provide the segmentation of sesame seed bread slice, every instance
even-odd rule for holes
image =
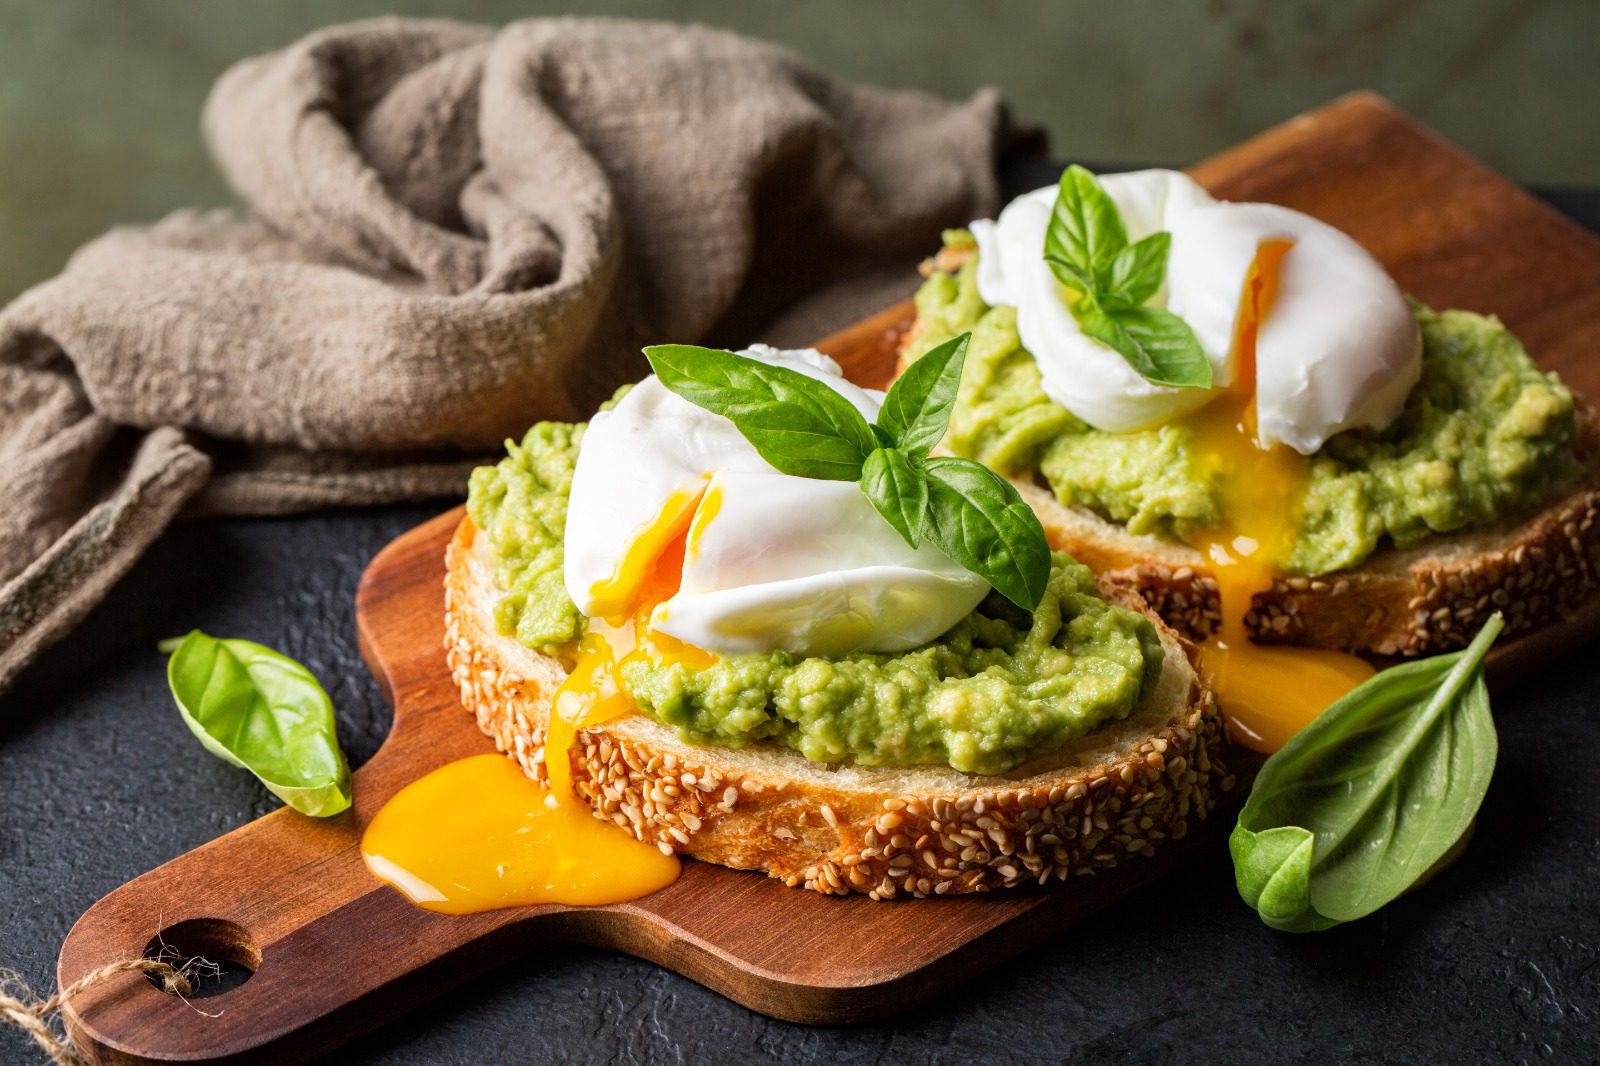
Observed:
[[[660,848],[735,868],[753,870],[826,894],[864,893],[875,899],[982,891],[1069,878],[1152,852],[1164,840],[1182,838],[1235,784],[1226,764],[1228,747],[1214,699],[1192,664],[1190,647],[1157,621],[1166,656],[1160,679],[1128,718],[1101,727],[1071,746],[1000,776],[976,776],[944,767],[827,766],[773,743],[738,749],[690,745],[648,716],[637,713],[581,729],[569,753],[575,792],[599,817]],[[481,729],[534,779],[545,782],[544,737],[554,693],[568,671],[558,659],[534,651],[497,632],[492,610],[498,596],[486,542],[465,518],[447,549],[445,591],[446,653],[453,678]],[[1113,587],[1110,596],[1143,612],[1143,602]]]
[[[1584,473],[1551,491],[1546,505],[1473,530],[1431,536],[1411,548],[1382,547],[1359,566],[1317,577],[1284,576],[1253,597],[1245,622],[1254,640],[1391,656],[1416,656],[1464,647],[1493,612],[1503,611],[1511,636],[1567,618],[1596,595],[1600,565],[1600,415],[1580,397],[1575,397],[1578,419],[1576,451]],[[1065,506],[1032,474],[1011,478],[1041,520],[1053,548],[1068,552],[1106,581],[1135,592],[1188,641],[1202,641],[1221,623],[1217,583],[1203,554],[1184,544],[1133,533],[1085,508]],[[922,274],[959,271],[972,250],[946,247],[921,265]],[[899,371],[922,350],[920,322],[915,322],[900,341]]]
[[[1466,532],[1436,535],[1409,549],[1385,548],[1357,567],[1317,577],[1284,576],[1253,597],[1245,622],[1258,642],[1302,645],[1384,655],[1421,655],[1463,647],[1495,610],[1504,612],[1510,634],[1523,633],[1571,616],[1595,595],[1600,562],[1600,478],[1591,477],[1557,493],[1557,498],[1536,512]],[[1135,534],[1087,510],[1062,506],[1048,489],[1032,483],[1018,484],[1019,491],[1039,516],[1053,547],[1069,552],[1107,581],[1135,592],[1187,639],[1201,641],[1221,622],[1216,581],[1202,554],[1186,545]]]

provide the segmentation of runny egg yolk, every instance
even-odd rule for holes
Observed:
[[[1218,586],[1222,626],[1201,647],[1201,663],[1212,682],[1234,739],[1257,751],[1273,753],[1330,704],[1375,673],[1372,666],[1356,656],[1328,650],[1254,644],[1245,624],[1255,593],[1269,590],[1296,532],[1295,503],[1307,478],[1307,459],[1292,449],[1281,445],[1265,448],[1258,443],[1256,420],[1256,342],[1260,327],[1272,304],[1289,241],[1279,240],[1261,244],[1242,292],[1235,341],[1239,378],[1229,393],[1205,407],[1192,420],[1197,460],[1218,476],[1222,522],[1194,542],[1211,562]]]
[[[557,690],[545,746],[545,762],[552,802],[584,808],[572,793],[569,752],[577,729],[619,717],[636,709],[622,682],[621,669],[627,662],[642,659],[660,663],[680,662],[696,670],[715,665],[718,657],[649,627],[655,608],[677,593],[687,552],[720,505],[720,498],[701,485],[696,492],[679,492],[670,497],[655,520],[634,538],[613,576],[595,595],[610,614],[590,618],[572,670]]]
[[[453,761],[401,789],[380,810],[364,832],[361,848],[368,869],[421,908],[458,915],[532,904],[600,905],[630,901],[670,884],[680,874],[680,862],[573,804],[549,805],[550,794],[505,755],[490,753]]]
[[[716,657],[648,627],[654,609],[677,592],[686,552],[716,512],[720,500],[700,490],[673,495],[653,522],[638,533],[600,595],[609,616],[591,618],[569,675],[556,690],[544,747],[548,789],[529,778],[513,760],[493,753],[452,762],[400,790],[376,815],[362,838],[362,855],[372,873],[424,909],[456,914],[542,903],[598,905],[628,901],[666,886],[679,875],[680,860],[596,817],[572,791],[570,751],[578,730],[635,710],[621,680],[621,666],[635,657],[682,662],[701,669],[716,662]]]

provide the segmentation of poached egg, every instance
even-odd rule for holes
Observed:
[[[616,624],[647,607],[646,627],[694,648],[720,656],[780,650],[801,656],[841,656],[856,652],[899,652],[934,640],[975,608],[990,586],[927,542],[912,550],[853,483],[788,476],[772,468],[729,420],[680,398],[651,376],[633,388],[612,410],[595,415],[586,430],[573,477],[565,535],[564,581],[570,596],[583,615]],[[814,351],[780,351],[760,345],[741,354],[795,370],[826,384],[872,421],[884,394],[847,383],[834,361]],[[681,543],[681,568],[675,589],[654,605],[641,602],[648,571],[677,542]]]
[[[1058,190],[1052,185],[1011,202],[994,221],[977,221],[970,226],[979,248],[977,286],[986,303],[1015,307],[1020,340],[1038,362],[1045,393],[1092,427],[1111,432],[1128,432],[1177,419],[1224,396],[1243,376],[1238,338],[1248,314],[1244,293],[1262,248],[1278,248],[1271,313],[1261,320],[1254,348],[1255,432],[1262,446],[1284,445],[1310,455],[1332,436],[1350,428],[1382,428],[1394,420],[1421,372],[1420,330],[1402,292],[1372,255],[1344,233],[1310,216],[1277,205],[1220,202],[1180,171],[1150,170],[1102,177],[1101,186],[1119,207],[1130,244],[1163,229],[1172,235],[1165,285],[1151,300],[1187,321],[1213,369],[1212,389],[1183,389],[1150,384],[1116,352],[1081,332],[1041,251]]]

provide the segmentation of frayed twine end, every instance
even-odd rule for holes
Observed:
[[[122,973],[140,972],[152,977],[162,990],[180,998],[193,1009],[208,1017],[221,1016],[203,1011],[188,1001],[199,978],[217,978],[222,971],[219,965],[202,957],[183,958],[173,949],[163,944],[154,957],[122,960],[101,966],[46,999],[38,997],[18,972],[8,969],[0,970],[0,1020],[26,1033],[57,1066],[89,1066],[88,1062],[67,1039],[63,1029],[58,1028],[60,1012],[67,1002],[88,989]]]

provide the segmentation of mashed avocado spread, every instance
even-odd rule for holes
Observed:
[[[1098,598],[1089,570],[1057,552],[1046,594],[1031,618],[995,593],[935,642],[900,654],[858,654],[839,659],[800,658],[782,652],[726,657],[707,670],[637,661],[623,665],[623,683],[638,706],[692,743],[739,747],[760,739],[779,742],[813,760],[867,764],[942,764],[973,773],[1001,773],[1129,714],[1160,673],[1164,652],[1151,623],[1143,616]],[[504,593],[495,610],[498,628],[528,646],[555,655],[581,637],[584,622],[562,584],[563,528],[583,425],[539,423],[497,465],[476,469],[469,482],[468,514],[494,550],[496,581]]]
[[[1517,339],[1494,318],[1463,311],[1436,312],[1417,307],[1424,348],[1421,377],[1395,424],[1380,432],[1350,431],[1332,438],[1313,458],[1300,509],[1299,531],[1285,565],[1293,573],[1315,575],[1355,566],[1377,549],[1385,536],[1404,548],[1431,534],[1485,524],[1537,500],[1552,486],[1578,470],[1570,446],[1576,429],[1572,395],[1553,375],[1539,371]],[[1012,307],[988,307],[977,292],[975,251],[957,273],[934,272],[915,297],[925,351],[966,330],[972,331],[961,390],[945,443],[951,450],[1007,473],[1038,469],[1062,503],[1086,507],[1123,524],[1131,531],[1181,540],[1218,523],[1218,487],[1191,454],[1191,431],[1178,423],[1120,435],[1092,429],[1045,396],[1033,357],[1020,344]],[[964,230],[946,233],[946,247],[971,247],[972,239]]]

